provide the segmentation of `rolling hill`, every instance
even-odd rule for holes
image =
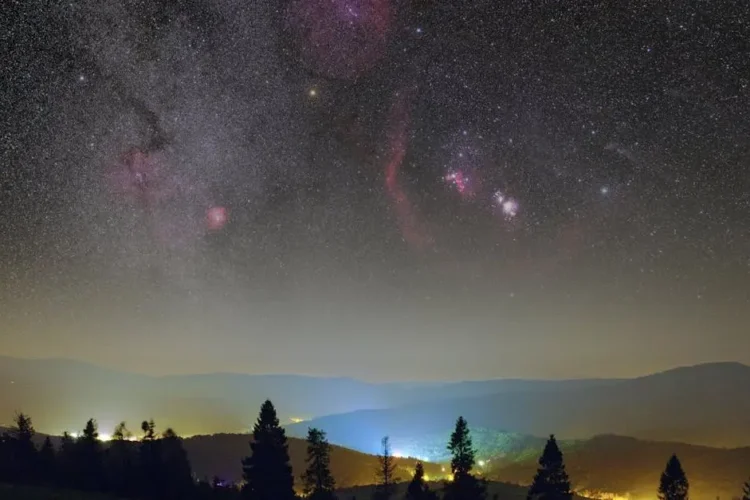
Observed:
[[[654,497],[659,479],[667,460],[672,453],[678,453],[690,480],[692,498],[733,498],[740,493],[742,483],[750,477],[750,448],[725,449],[704,447],[677,443],[643,441],[631,438],[609,435],[576,442],[560,441],[573,486],[582,496],[593,497],[615,494],[637,499]],[[516,443],[517,449],[497,457],[479,456],[482,465],[476,465],[483,476],[497,483],[504,498],[522,497],[536,470],[538,458],[546,440],[541,438],[514,436],[507,440]],[[249,449],[247,435],[216,435],[185,439],[185,446],[197,476],[209,478],[217,475],[225,479],[239,480],[241,476],[240,458],[246,455]],[[360,498],[360,494],[368,489],[355,489],[373,483],[377,463],[377,457],[334,446],[331,461],[332,470],[339,486],[343,489],[351,489],[341,498],[348,498],[353,494]],[[306,446],[304,441],[291,438],[289,447],[294,474],[298,476],[303,472]],[[398,476],[405,481],[413,474],[415,459],[398,459]],[[445,477],[446,464],[425,463],[427,477],[434,478]]]
[[[716,363],[676,369],[640,378],[603,381],[593,385],[559,384],[535,386],[534,390],[511,390],[489,395],[437,400],[384,409],[363,410],[317,418],[305,423],[288,426],[289,435],[298,436],[309,426],[316,426],[327,431],[332,442],[365,452],[376,452],[378,436],[390,435],[396,448],[407,441],[412,444],[402,452],[432,459],[441,458],[424,454],[420,437],[450,431],[458,415],[463,415],[472,426],[527,435],[543,436],[553,432],[565,439],[583,439],[602,434],[618,434],[650,440],[675,441],[711,446],[741,446],[750,444],[750,399],[742,396],[750,391],[750,367],[733,363]]]
[[[0,357],[0,386],[4,387],[0,407],[0,423],[8,423],[17,409],[31,414],[39,431],[56,434],[81,428],[88,418],[95,417],[105,433],[123,420],[136,424],[145,418],[154,418],[159,425],[171,426],[184,435],[247,431],[264,399],[273,399],[283,423],[302,418],[305,422],[287,427],[291,436],[303,437],[310,424],[326,430],[333,443],[368,453],[376,452],[382,435],[389,434],[396,441],[447,431],[460,413],[475,427],[542,437],[552,431],[566,439],[583,439],[602,434],[626,435],[643,439],[676,441],[713,446],[741,446],[750,444],[750,400],[740,396],[750,391],[750,367],[735,363],[716,363],[676,369],[639,378],[553,381],[535,380],[498,380],[440,383],[369,383],[347,378],[321,378],[291,375],[210,374],[157,377],[119,372],[72,360],[31,360]]]
[[[197,477],[210,479],[215,476],[234,481],[241,481],[241,459],[250,453],[249,442],[252,436],[243,434],[220,434],[208,436],[197,436],[185,439],[183,443]],[[331,470],[339,486],[343,488],[373,484],[378,464],[376,456],[365,454],[333,445],[331,456]],[[305,471],[306,441],[300,439],[290,438],[289,443],[290,460],[294,473],[297,478]],[[398,476],[405,480],[412,476],[417,460],[410,458],[397,458],[396,463]],[[436,478],[446,476],[439,464],[424,463],[426,475]]]

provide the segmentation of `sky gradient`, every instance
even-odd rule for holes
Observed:
[[[569,6],[545,3],[479,1],[466,8],[425,1],[367,0],[289,1],[276,11],[257,2],[86,0],[77,3],[51,2],[43,8],[18,1],[0,14],[7,31],[0,79],[0,354],[23,357],[68,357],[135,372],[154,374],[226,371],[350,376],[371,380],[519,377],[550,378],[630,376],[706,361],[750,361],[750,223],[750,78],[750,7],[739,2],[621,2],[615,7],[588,0]]]

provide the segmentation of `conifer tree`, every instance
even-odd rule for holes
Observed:
[[[33,481],[38,472],[37,469],[37,451],[32,441],[35,433],[31,418],[27,415],[23,413],[16,413],[14,420],[14,426],[11,431],[11,439],[9,443],[12,454],[12,459],[11,463],[13,474],[13,479],[17,481],[29,483]]]
[[[381,441],[381,452],[378,456],[378,468],[376,472],[378,481],[376,485],[374,496],[375,500],[387,500],[391,498],[395,492],[396,484],[399,479],[395,475],[396,466],[394,458],[391,451],[389,436],[384,436]]]
[[[246,482],[243,488],[243,497],[249,500],[292,500],[296,497],[293,487],[294,482],[291,467],[289,463],[288,446],[284,429],[280,426],[275,409],[271,401],[267,400],[263,404],[253,430],[253,439],[250,444],[251,454],[242,461],[243,469],[243,476]]]
[[[539,467],[527,496],[527,500],[570,500],[572,497],[571,485],[565,467],[562,453],[558,446],[554,435],[551,435],[538,462]]]
[[[315,428],[308,429],[307,444],[307,468],[303,476],[304,490],[306,497],[312,500],[335,500],[335,482],[330,470],[330,445],[326,438],[325,432]]]
[[[452,480],[445,483],[444,490],[444,500],[483,500],[486,496],[486,488],[484,483],[471,474],[475,461],[475,454],[467,422],[463,417],[458,417],[447,448],[452,454],[451,466]]]
[[[89,419],[79,438],[75,441],[75,451],[76,475],[78,482],[78,487],[85,490],[94,491],[104,489],[106,483],[103,462],[103,455],[101,443],[99,439],[98,427],[95,419]]]
[[[459,417],[457,421],[447,449],[452,453],[451,468],[454,478],[464,475],[469,475],[475,463],[475,455],[467,422],[463,417]]]
[[[664,471],[661,476],[660,483],[658,490],[658,496],[659,500],[688,500],[689,482],[679,460],[676,455],[672,455],[668,462]]]
[[[407,488],[406,497],[405,495],[406,500],[437,500],[437,493],[431,490],[425,481],[425,476],[423,464],[419,461],[416,465],[415,472],[413,477]]]
[[[750,500],[750,479],[744,483],[743,489],[743,493],[741,499],[742,500]]]

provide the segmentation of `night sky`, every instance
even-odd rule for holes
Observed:
[[[350,376],[369,380],[528,377],[629,376],[710,360],[750,361],[750,6],[744,1],[509,1],[297,0],[282,3],[233,0],[93,0],[40,2],[7,0],[0,15],[0,354],[23,357],[69,357],[120,369],[153,374],[225,371]]]

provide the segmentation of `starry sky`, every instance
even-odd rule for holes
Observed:
[[[95,0],[35,2],[12,0],[0,16],[0,354],[23,357],[67,357],[149,374],[212,372],[297,373],[378,380],[632,376],[686,364],[722,360],[750,361],[750,5],[741,1],[698,2],[683,0],[448,2],[421,0],[291,0],[279,3],[232,0]]]

